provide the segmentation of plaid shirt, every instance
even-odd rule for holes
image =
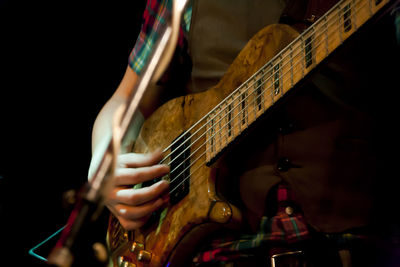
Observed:
[[[193,261],[196,263],[211,262],[218,262],[233,261],[240,258],[246,258],[253,255],[252,249],[260,247],[266,244],[273,244],[277,245],[297,243],[306,240],[310,238],[310,233],[304,217],[301,211],[296,207],[293,194],[289,187],[282,183],[278,185],[276,196],[277,213],[271,217],[264,216],[261,220],[260,225],[259,232],[253,235],[244,235],[232,240],[214,240],[206,250],[199,252]],[[274,250],[270,252],[273,254]]]
[[[162,31],[171,15],[172,4],[172,0],[148,0],[144,12],[142,20],[142,27],[135,45],[129,57],[129,66],[139,75],[146,64],[154,45],[158,39]],[[183,15],[181,30],[178,42],[178,47],[183,47],[184,40],[189,32],[192,10],[190,0]]]

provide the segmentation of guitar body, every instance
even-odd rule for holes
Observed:
[[[190,137],[190,151],[191,155],[190,170],[182,184],[187,183],[183,194],[160,213],[144,227],[132,232],[126,232],[111,214],[107,235],[114,265],[119,267],[121,262],[129,262],[139,266],[178,266],[192,256],[196,246],[211,233],[221,227],[239,227],[242,220],[240,210],[223,198],[216,189],[216,172],[207,165],[206,155],[208,149],[205,131],[195,124],[233,91],[292,41],[298,34],[295,30],[286,25],[277,24],[267,26],[254,36],[239,54],[219,83],[214,87],[202,93],[192,94],[176,98],[166,103],[156,110],[149,119],[145,121],[134,147],[134,152],[141,153],[152,151],[161,148],[167,148],[179,137],[187,131]],[[183,185],[171,183],[170,190]],[[170,148],[165,154],[171,153]]]

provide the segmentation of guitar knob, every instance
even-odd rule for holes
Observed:
[[[151,259],[151,253],[147,251],[143,250],[141,250],[138,255],[138,261],[146,263],[149,263]]]
[[[137,266],[133,263],[129,261],[130,260],[125,257],[122,256],[118,257],[117,261],[118,267],[135,267]]]
[[[117,265],[120,267],[122,264],[124,260],[124,257],[123,256],[119,256],[117,259]]]
[[[136,267],[136,265],[130,262],[126,261],[124,261],[122,266],[120,267]]]
[[[140,243],[134,242],[133,243],[130,250],[132,253],[137,254],[142,250],[144,249],[144,245]]]

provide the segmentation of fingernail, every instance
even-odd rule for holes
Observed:
[[[160,185],[161,186],[162,186],[166,188],[169,186],[169,182],[166,180],[161,180],[159,181]]]

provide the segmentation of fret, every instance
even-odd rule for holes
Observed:
[[[301,43],[300,41],[301,45],[301,80],[305,75],[305,54],[302,52],[305,51],[304,42],[304,35],[302,35],[301,38]]]
[[[371,7],[373,14],[374,14],[387,3],[391,0],[370,0],[373,2],[371,6]],[[372,14],[371,15],[372,17]]]
[[[224,117],[222,112],[224,109],[223,105],[221,105],[213,111],[207,118],[206,140],[207,146],[208,144],[207,151],[207,158],[212,158],[220,151],[229,143],[227,139],[222,137],[226,134],[226,130]]]
[[[220,122],[221,134],[221,141],[222,145],[220,146],[224,147],[227,146],[229,142],[228,137],[229,130],[228,125],[228,110],[227,101],[223,101],[221,105],[221,111],[222,109]]]
[[[274,95],[276,96],[281,93],[281,79],[280,74],[281,76],[280,66],[280,62],[275,64],[274,63],[273,72],[273,87]]]
[[[256,118],[255,109],[256,95],[254,91],[255,86],[256,88],[257,83],[256,76],[252,76],[254,77],[246,84],[246,104],[244,108],[245,108],[246,112],[246,120],[247,118],[246,124],[247,126],[253,122],[254,122],[255,118]]]
[[[342,43],[341,38],[342,38],[340,29],[338,29],[338,26],[340,22],[340,16],[337,7],[331,14],[329,14],[327,19],[328,23],[328,29],[327,31],[329,36],[329,40],[328,44],[330,53],[331,52],[333,51]]]
[[[302,39],[297,39],[292,46],[293,48],[293,84],[297,84],[303,77],[302,76],[303,69],[302,68],[303,64],[302,47]]]
[[[313,40],[312,44],[313,48],[313,67],[317,65],[324,59],[325,59],[328,54],[327,49],[327,36],[325,31],[326,27],[325,22],[326,21],[322,20],[320,22],[314,26],[313,33]]]
[[[373,15],[372,2],[374,0],[370,0],[368,1],[369,5],[369,15],[372,16]]]
[[[273,97],[271,88],[272,84],[272,80],[271,77],[272,73],[270,64],[264,66],[262,74],[262,89],[261,93],[262,103],[263,112],[269,107],[273,104]]]
[[[312,66],[315,59],[314,58],[314,52],[315,54],[314,47],[314,39],[313,41],[314,35],[314,29],[313,27],[304,35],[306,36],[304,42],[304,58],[305,74],[309,72],[308,68]]]
[[[290,48],[291,49],[286,49],[282,51],[281,59],[283,60],[281,63],[281,88],[282,94],[286,93],[293,85],[293,68],[292,63],[293,65],[292,54],[292,49]]]
[[[341,14],[339,22],[339,26],[341,34],[341,42],[342,42],[348,38],[354,31],[353,23],[353,14],[355,11],[352,2],[355,0],[348,1],[344,2],[342,7],[341,8]]]
[[[323,26],[324,24],[324,30],[323,30],[325,38],[325,47],[326,57],[328,56],[330,52],[329,47],[329,38],[327,20],[327,16],[324,16],[323,22],[324,20]]]
[[[372,7],[373,13],[375,13],[385,4],[391,0],[374,0],[373,3]]]
[[[345,33],[349,32],[352,28],[352,17],[354,12],[352,12],[352,5],[350,2],[343,7],[343,22],[342,27],[343,25],[343,30]]]
[[[271,106],[274,102],[272,86],[272,71],[271,64],[269,64],[265,67],[264,76],[263,95],[264,101],[264,105],[267,107]]]
[[[293,49],[291,45],[290,50],[290,65],[291,85],[290,87],[293,87],[294,85],[293,70]]]
[[[211,113],[211,115],[207,117],[206,141],[207,146],[206,153],[206,159],[209,160],[214,157],[215,153],[214,140],[214,125],[213,116]]]
[[[363,1],[358,1],[357,12],[358,17],[357,18],[357,27],[359,27],[367,21],[373,14],[371,13],[372,11],[372,2],[373,0],[369,1],[368,0],[368,4]]]
[[[246,125],[246,129],[248,125],[249,127],[248,112],[248,97],[247,88],[242,94],[241,98],[241,102],[240,107],[242,115],[242,126]]]
[[[234,95],[233,106],[233,117],[232,121],[235,134],[235,136],[239,135],[242,131],[242,119],[241,115],[242,115],[240,111],[241,111],[241,88],[240,87]]]
[[[222,139],[222,135],[223,131],[222,124],[221,119],[222,121],[221,111],[221,107],[217,109],[216,108],[215,125],[215,135],[214,133],[215,141],[215,147],[217,152],[222,150],[223,146]]]
[[[232,128],[233,130],[232,123],[232,103],[230,103],[227,108],[227,112],[228,114],[227,119],[228,133],[228,137],[232,137]]]
[[[356,0],[352,0],[352,6],[353,10],[352,15],[353,27],[354,25],[354,30],[355,32],[358,28],[357,21],[357,14],[358,10],[357,9],[357,5]]]
[[[339,22],[335,23],[336,24],[339,26],[337,30],[338,30],[340,42],[341,45],[343,42],[343,38],[342,27],[339,25],[342,25],[343,21],[342,23],[342,12],[341,5],[338,5],[338,11],[337,13],[338,17],[337,21]],[[337,47],[336,45],[335,49]]]
[[[213,116],[211,116],[209,124],[209,132],[208,130],[209,137],[209,141],[211,149],[211,153],[214,153],[215,151],[215,139],[214,135],[215,131],[214,124],[215,120],[214,120]]]
[[[254,93],[255,97],[254,106],[254,111],[257,112],[264,109],[262,96],[263,78],[262,76],[263,72],[261,72],[261,75],[258,75],[254,82],[255,84]]]
[[[264,81],[264,73],[263,69],[261,69],[254,78],[253,81],[253,90],[252,94],[253,96],[251,102],[252,100],[253,106],[253,112],[250,112],[253,114],[254,118],[252,117],[249,121],[253,121],[261,115],[265,110],[264,99],[263,100],[264,93],[263,95]]]
[[[266,79],[266,77],[265,68],[263,68],[261,73],[260,76],[261,82],[260,89],[261,87],[260,96],[261,100],[262,110],[259,111],[263,113],[264,113],[266,109],[265,89]]]

